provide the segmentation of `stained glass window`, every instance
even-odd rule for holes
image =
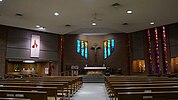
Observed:
[[[156,48],[155,47],[156,51],[156,58],[157,62],[155,63],[157,63],[157,67],[156,71],[159,75],[160,73],[160,60],[159,49],[159,45],[158,32],[156,27],[155,29],[155,36],[156,44],[155,42]]]
[[[150,64],[149,68],[149,72],[151,75],[153,71],[152,64],[152,54],[151,47],[152,49],[151,42],[151,34],[149,28],[147,32],[148,38],[148,50],[149,54],[148,52],[149,58],[149,66]]]
[[[164,73],[168,74],[168,58],[167,47],[167,43],[166,30],[164,25],[163,27],[163,32],[162,36],[163,34],[162,38],[163,36],[163,40],[164,54],[164,58],[163,56],[164,60],[165,68],[164,69]]]
[[[77,40],[77,53],[79,54],[86,59],[88,59],[88,42],[86,41],[81,40]]]
[[[113,39],[107,39],[109,40],[105,40],[104,43],[104,59],[108,58],[114,50],[115,42],[115,40]]]

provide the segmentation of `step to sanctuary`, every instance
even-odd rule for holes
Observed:
[[[104,77],[106,76],[102,75],[81,75],[83,79],[83,82],[86,83],[104,83]]]

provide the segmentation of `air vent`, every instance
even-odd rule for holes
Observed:
[[[67,27],[71,27],[71,25],[69,24],[64,25]]]
[[[20,13],[17,13],[14,15],[22,17],[24,15]]]
[[[113,7],[117,7],[121,5],[118,3],[113,3],[112,5]]]
[[[123,23],[122,25],[126,25],[125,26],[130,24],[126,23]]]

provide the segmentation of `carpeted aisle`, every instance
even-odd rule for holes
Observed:
[[[109,100],[109,98],[106,91],[104,83],[84,83],[81,89],[73,96],[71,100]]]

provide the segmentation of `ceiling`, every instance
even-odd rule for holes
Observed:
[[[42,31],[59,34],[71,34],[94,33],[128,33],[137,31],[145,29],[152,27],[164,25],[178,22],[178,15],[177,10],[178,6],[178,0],[3,0],[0,4],[0,24],[3,25],[13,26],[23,28]],[[36,25],[40,25],[46,28],[44,30],[36,29]],[[127,14],[126,11],[131,10],[134,12],[131,14]],[[92,26],[91,24],[94,20],[97,24],[96,26]],[[59,13],[59,16],[54,16],[55,11]],[[155,22],[155,25],[150,25],[151,20]],[[115,3],[121,4],[118,6],[111,6]],[[128,25],[123,25],[123,23],[128,23]],[[15,15],[17,14],[21,14],[23,16]]]

